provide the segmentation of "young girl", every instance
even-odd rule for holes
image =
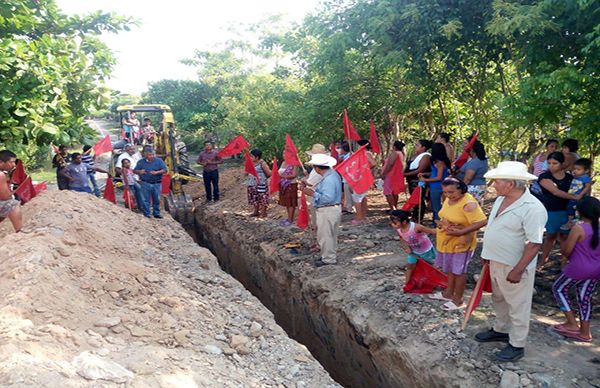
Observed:
[[[561,253],[569,260],[567,265],[563,268],[562,273],[554,283],[552,288],[555,298],[566,318],[566,323],[554,325],[553,329],[561,335],[578,341],[587,342],[592,342],[590,323],[592,309],[591,298],[600,279],[600,253],[599,234],[600,201],[593,197],[585,197],[577,203],[576,208],[581,219],[582,223],[573,226],[566,241],[561,246]],[[571,309],[568,293],[573,286],[577,289],[576,295],[579,308],[579,326]]]
[[[410,213],[400,210],[392,210],[390,214],[391,223],[390,224],[397,232],[404,242],[409,245],[404,247],[407,254],[407,260],[408,264],[405,279],[408,282],[416,265],[418,257],[431,264],[435,262],[436,252],[430,239],[426,234],[435,234],[437,230],[410,221]]]
[[[247,183],[247,189],[248,201],[250,205],[253,205],[254,211],[250,216],[257,217],[266,217],[269,198],[267,180],[271,175],[271,170],[266,162],[262,158],[262,152],[258,149],[253,149],[250,153],[251,158],[258,176],[258,181],[255,176],[248,174]]]

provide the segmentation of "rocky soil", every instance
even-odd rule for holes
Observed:
[[[271,313],[239,283],[220,269],[215,258],[208,250],[201,248],[171,219],[151,220],[93,196],[71,192],[47,191],[24,207],[25,227],[22,233],[14,234],[8,221],[0,223],[0,335],[0,385],[4,387],[103,387],[118,386],[141,387],[331,387],[338,386],[305,347],[294,341],[276,324]]]

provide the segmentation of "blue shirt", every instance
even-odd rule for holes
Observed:
[[[570,194],[577,195],[581,193],[585,187],[585,185],[591,183],[591,179],[589,175],[585,174],[580,176],[575,176],[571,182],[571,185],[569,191]]]
[[[163,174],[152,175],[148,173],[151,171],[167,170],[166,166],[162,159],[156,157],[150,162],[145,159],[145,158],[138,161],[134,169],[135,170],[145,170],[146,173],[139,176],[142,182],[150,183],[154,184],[161,183],[162,177]]]
[[[441,182],[447,177],[449,176],[449,170],[445,167],[443,172],[441,180],[432,182],[429,182],[429,186],[431,190],[435,190],[440,191],[442,190]],[[433,178],[437,177],[438,173],[437,167],[433,163],[431,166],[431,173],[430,177]]]
[[[475,186],[480,185],[486,185],[486,180],[483,175],[488,171],[488,159],[481,160],[476,157],[474,157],[464,164],[460,170],[458,177],[459,179],[464,180],[465,175],[467,170],[473,170],[475,173],[469,185]]]
[[[336,171],[331,168],[323,175],[323,178],[320,183],[316,186],[313,198],[313,204],[315,208],[333,205],[337,205],[341,203],[342,188],[341,177]]]

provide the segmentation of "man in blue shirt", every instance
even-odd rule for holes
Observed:
[[[150,200],[152,200],[153,212],[154,218],[163,218],[160,212],[160,200],[162,176],[167,172],[167,168],[162,159],[156,157],[154,149],[148,147],[144,149],[144,158],[138,161],[134,169],[134,173],[139,175],[142,191],[143,200],[142,209],[145,217],[150,218]]]
[[[321,253],[321,257],[315,261],[315,266],[320,267],[325,265],[337,263],[337,253],[339,226],[341,219],[341,209],[342,185],[341,178],[337,172],[331,168],[338,162],[332,157],[324,154],[314,154],[308,164],[313,166],[316,172],[324,178],[313,188],[307,187],[303,189],[304,193],[313,197],[313,205],[315,209],[317,230],[317,240]]]

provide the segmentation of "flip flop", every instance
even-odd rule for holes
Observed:
[[[560,332],[560,334],[569,339],[571,339],[577,342],[581,342],[590,343],[592,342],[592,339],[583,337],[578,333],[563,331],[565,332]]]
[[[452,300],[443,296],[442,292],[439,291],[429,295],[429,299],[435,300],[446,301],[450,301]]]
[[[465,303],[463,303],[459,306],[457,306],[453,301],[449,301],[442,305],[442,309],[446,311],[450,311],[459,310],[465,308]]]
[[[566,328],[564,324],[555,324],[557,325],[552,325],[552,329],[556,332],[560,334],[567,332],[572,333],[579,333],[579,329],[575,330],[573,330]]]

